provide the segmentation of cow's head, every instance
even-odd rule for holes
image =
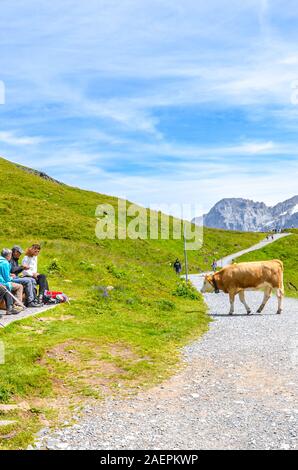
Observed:
[[[203,288],[202,286],[201,293],[214,293],[215,291],[215,287],[213,281],[213,276],[211,275],[206,275],[204,279]]]

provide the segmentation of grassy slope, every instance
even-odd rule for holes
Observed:
[[[101,203],[112,203],[116,208],[116,199],[47,181],[27,172],[0,158],[0,196],[1,246],[10,246],[16,242],[25,247],[35,240],[41,242],[43,247],[40,262],[41,271],[47,272],[49,264],[55,257],[60,269],[50,275],[50,287],[62,289],[74,299],[70,305],[63,305],[41,317],[46,317],[45,322],[35,317],[12,325],[0,332],[0,339],[5,343],[6,361],[1,367],[0,382],[0,402],[9,403],[27,400],[30,410],[15,412],[17,423],[0,429],[0,435],[7,434],[12,437],[0,443],[3,448],[25,447],[30,441],[32,434],[45,419],[52,422],[55,416],[54,410],[77,404],[89,397],[96,398],[106,391],[110,393],[150,385],[167,377],[179,363],[179,347],[206,331],[208,323],[202,298],[196,300],[172,295],[178,283],[170,264],[177,256],[183,259],[182,242],[174,240],[166,241],[132,240],[98,241],[95,236],[95,207]],[[256,234],[205,230],[203,248],[198,252],[189,252],[190,270],[210,268],[211,260],[256,243],[263,236]],[[109,285],[115,288],[108,298],[102,296],[102,291],[93,287]]]
[[[279,259],[283,261],[285,270],[284,275],[285,287],[286,295],[293,297],[298,297],[298,273],[297,269],[298,263],[298,231],[293,229],[293,235],[287,237],[265,247],[264,249],[247,254],[237,260],[238,262],[243,261],[255,261],[273,259]]]

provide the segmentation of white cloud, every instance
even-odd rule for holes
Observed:
[[[118,196],[148,207],[153,204],[199,204],[202,208],[202,213],[207,211],[222,197],[242,197],[264,202],[271,205],[291,197],[298,192],[296,181],[287,177],[290,172],[297,175],[298,167],[297,163],[289,163],[285,166],[269,166],[266,172],[262,171],[251,176],[246,172],[244,167],[235,169],[232,165],[226,168],[222,172],[211,174],[200,171],[199,165],[188,174],[188,178],[184,178],[183,174],[174,178],[168,177],[148,176],[144,177],[136,176],[124,176],[120,174],[109,174],[101,175],[100,179],[82,175],[74,179],[70,178],[69,183],[104,193]]]
[[[212,1],[207,3],[188,0],[182,5],[174,2],[148,1],[139,2],[126,0],[122,2],[91,1],[83,4],[71,1],[61,4],[55,2],[39,11],[40,28],[28,28],[28,17],[33,4],[28,1],[25,8],[17,1],[18,19],[15,23],[15,36],[26,28],[24,57],[4,55],[2,70],[14,70],[14,75],[34,84],[35,99],[52,99],[76,108],[86,114],[106,117],[148,133],[156,132],[156,121],[150,113],[153,108],[159,106],[187,105],[196,103],[229,101],[248,104],[277,102],[289,105],[290,83],[298,72],[298,64],[287,63],[288,53],[296,51],[296,42],[285,41],[273,29],[265,32],[258,26],[258,18],[266,19],[272,5],[265,1]],[[159,81],[141,92],[135,91],[131,97],[121,96],[114,99],[88,98],[88,81],[97,77],[107,78],[111,77],[148,80],[159,80],[167,78],[173,83]],[[28,89],[22,89],[19,99],[34,99]],[[9,7],[2,12],[4,22],[6,10],[9,19]],[[28,50],[35,60],[27,60]],[[48,17],[56,18],[54,22],[48,21]],[[7,23],[2,25],[4,31],[8,28]],[[81,77],[76,81],[70,77]],[[45,46],[48,54],[43,54]]]
[[[4,82],[0,80],[0,105],[6,104],[5,103],[5,86]]]
[[[294,2],[287,0],[290,16],[284,3],[265,0],[212,0],[208,2],[193,0],[178,1],[162,0],[91,0],[84,2],[70,0],[42,3],[36,11],[36,2],[16,0],[13,7],[11,2],[4,0],[1,5],[0,25],[2,34],[0,61],[1,78],[9,85],[6,104],[0,111],[7,111],[6,129],[18,129],[18,131],[0,131],[0,142],[9,148],[8,157],[50,171],[53,175],[87,188],[118,194],[124,191],[130,199],[148,201],[160,198],[201,199],[206,207],[222,196],[233,194],[268,200],[270,194],[280,199],[294,189],[297,179],[297,166],[283,166],[283,159],[296,156],[296,139],[290,140],[285,132],[297,129],[298,113],[291,103],[291,82],[298,77],[297,36],[294,32],[288,33],[288,21],[298,12]],[[233,133],[233,123],[237,124],[237,115],[230,120],[231,135],[224,136],[222,141],[215,136],[213,144],[201,143],[198,136],[187,137],[187,120],[170,129],[165,126],[162,117],[163,112],[169,117],[177,109],[198,112],[191,118],[194,122],[201,109],[219,109],[223,113],[234,109],[249,114],[256,120],[255,133],[246,134],[246,128]],[[270,122],[262,129],[257,120],[278,120],[279,135],[270,132]],[[43,137],[29,137],[37,130]],[[280,157],[276,165],[269,160],[274,157]],[[208,135],[208,121],[204,127]],[[12,147],[20,148],[18,154]]]
[[[22,146],[33,145],[37,145],[44,141],[44,139],[40,137],[19,136],[14,133],[15,132],[5,131],[0,131],[0,143],[2,143],[13,146]]]

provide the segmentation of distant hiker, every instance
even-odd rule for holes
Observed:
[[[173,265],[176,273],[178,275],[180,274],[182,270],[182,266],[178,258],[177,258]]]
[[[12,251],[8,248],[4,248],[1,253],[0,260],[0,284],[10,292],[14,294],[20,303],[20,305],[22,304],[23,286],[14,282],[14,281],[10,274],[10,260],[12,255]],[[23,308],[17,305],[14,309],[19,313]],[[10,303],[8,311],[9,310],[12,305]]]
[[[34,244],[26,250],[26,255],[23,260],[23,264],[29,268],[23,270],[23,276],[34,278],[34,279],[39,287],[38,299],[38,303],[41,304],[43,303],[43,297],[46,290],[49,290],[48,282],[46,276],[38,272],[38,256],[42,247],[38,244]]]
[[[33,277],[25,277],[27,276],[20,277],[24,270],[29,268],[29,266],[23,263],[20,267],[19,263],[19,259],[23,251],[21,247],[16,244],[12,249],[12,256],[10,262],[10,267],[11,277],[13,278],[13,282],[22,285],[25,293],[27,307],[31,308],[40,307],[40,306],[35,299],[35,290],[36,282]]]
[[[216,271],[217,267],[217,262],[215,259],[212,264],[212,271]]]

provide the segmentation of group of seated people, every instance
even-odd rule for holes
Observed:
[[[34,244],[26,250],[23,260],[20,263],[20,258],[23,253],[22,247],[16,245],[11,249],[6,248],[2,249],[0,259],[0,301],[4,300],[6,309],[8,315],[20,313],[25,307],[34,308],[43,306],[43,299],[45,291],[50,289],[45,275],[38,272],[38,258],[41,248],[39,244]]]

